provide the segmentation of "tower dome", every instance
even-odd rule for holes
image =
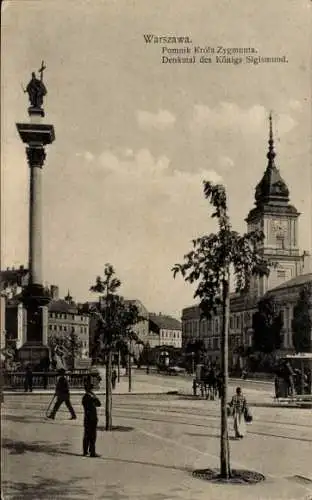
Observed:
[[[256,205],[259,206],[270,203],[275,204],[287,204],[289,200],[289,190],[278,169],[275,164],[275,158],[276,154],[274,150],[274,143],[272,125],[272,116],[270,113],[269,120],[270,125],[269,130],[269,149],[267,154],[268,162],[267,167],[262,178],[256,187],[255,192],[255,197]]]

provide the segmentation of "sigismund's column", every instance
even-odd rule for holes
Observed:
[[[29,282],[23,291],[23,302],[27,312],[26,333],[26,342],[21,351],[21,356],[24,360],[33,361],[33,358],[41,358],[47,354],[44,345],[48,341],[43,333],[45,310],[50,298],[45,291],[43,286],[42,263],[42,209],[43,199],[42,182],[43,168],[46,156],[45,146],[51,144],[55,138],[53,125],[42,123],[45,115],[43,107],[43,99],[47,92],[43,79],[44,64],[39,68],[40,80],[33,71],[32,77],[24,92],[28,93],[30,104],[28,111],[30,119],[28,123],[16,123],[17,128],[20,138],[26,145],[26,155],[30,171],[29,202]]]

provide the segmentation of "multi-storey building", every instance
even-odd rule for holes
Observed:
[[[85,358],[89,357],[89,315],[80,311],[77,305],[73,300],[69,293],[67,295],[64,299],[59,299],[58,294],[57,287],[53,287],[52,299],[48,306],[48,338],[54,336],[76,334],[81,342],[81,348],[80,357]]]
[[[263,232],[265,237],[260,249],[264,258],[273,263],[269,276],[253,277],[249,292],[243,295],[235,293],[230,295],[229,356],[230,364],[235,362],[235,348],[241,345],[250,346],[252,342],[252,319],[260,298],[266,294],[274,296],[279,305],[284,319],[283,338],[283,349],[292,349],[292,341],[291,322],[293,314],[293,309],[301,288],[306,283],[312,281],[311,263],[308,252],[300,253],[298,237],[298,219],[300,214],[294,206],[289,203],[289,191],[287,186],[275,164],[275,156],[272,128],[272,120],[270,116],[269,149],[267,155],[268,162],[267,167],[261,180],[255,188],[255,207],[251,209],[246,219],[248,232],[259,229]],[[182,318],[183,346],[196,339],[202,339],[211,359],[219,360],[221,324],[221,314],[216,315],[209,321],[201,318],[200,310],[198,306],[183,308]]]
[[[161,314],[149,314],[150,326],[150,338],[149,342],[152,348],[153,347],[166,345],[167,346],[172,346],[178,348],[182,348],[182,327],[181,322],[172,317]]]
[[[87,358],[89,355],[89,314],[82,313],[69,294],[64,299],[60,299],[58,293],[58,287],[52,286],[50,291],[52,300],[44,310],[43,320],[44,334],[44,343],[48,346],[49,340],[52,336],[69,335],[73,332],[78,336],[82,344],[81,352],[78,354],[82,358]],[[23,306],[19,295],[17,295],[6,299],[5,310],[5,331],[6,345],[12,344],[18,349],[26,342],[26,318],[27,313]]]

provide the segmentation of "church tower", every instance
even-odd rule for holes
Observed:
[[[249,213],[246,219],[248,232],[258,229],[262,230],[265,236],[262,246],[263,257],[275,264],[271,269],[269,277],[254,278],[251,284],[251,294],[255,296],[260,297],[270,289],[275,287],[288,280],[302,273],[303,258],[300,254],[298,244],[298,220],[300,213],[289,202],[289,190],[278,169],[275,164],[275,156],[272,123],[272,116],[270,113],[269,120],[269,147],[267,155],[268,162],[267,167],[261,180],[256,187],[255,192],[255,207]]]

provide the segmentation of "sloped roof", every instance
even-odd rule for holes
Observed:
[[[182,326],[181,322],[174,318],[170,316],[151,314],[153,313],[149,314],[149,319],[155,323],[160,329],[175,330],[182,330]]]
[[[275,292],[275,291],[284,289],[292,287],[299,286],[303,285],[307,283],[312,282],[312,273],[308,273],[306,274],[300,275],[296,277],[286,281],[280,285],[274,288],[269,290],[268,293]]]
[[[136,306],[140,315],[143,317],[148,319],[148,311],[141,301],[137,299],[125,299],[125,303],[127,304],[131,304]]]
[[[276,154],[274,150],[274,144],[272,122],[272,116],[270,113],[269,122],[269,149],[267,155],[268,162],[267,167],[262,178],[256,187],[255,196],[256,205],[259,206],[263,205],[264,203],[273,204],[277,202],[284,205],[288,203],[289,199],[289,191],[287,186],[278,169],[275,164],[275,158]]]
[[[66,313],[77,314],[78,310],[76,304],[70,304],[64,300],[62,299],[57,299],[59,300],[54,300],[49,303],[48,307],[50,312],[55,312]]]

